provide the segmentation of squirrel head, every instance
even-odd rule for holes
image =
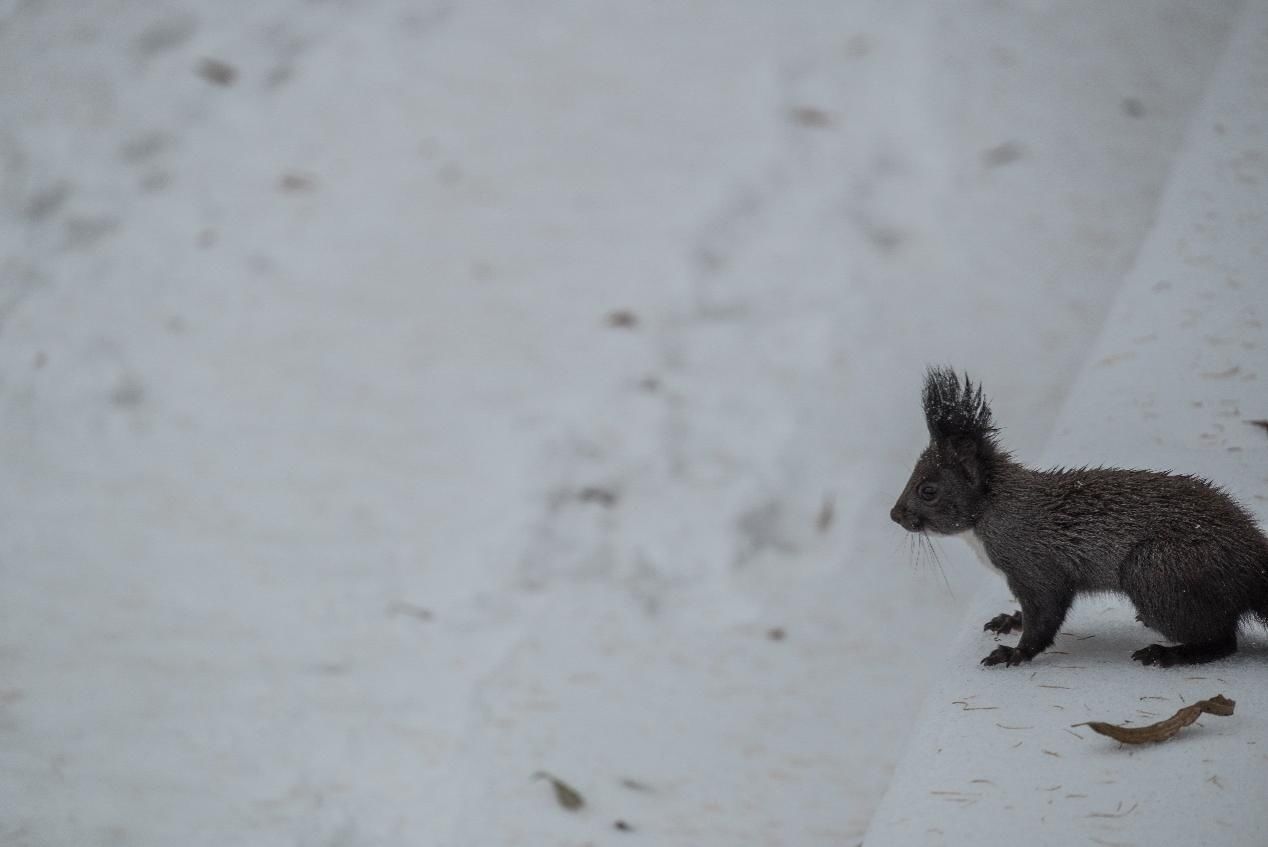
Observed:
[[[939,534],[952,534],[971,529],[982,509],[988,488],[993,464],[1001,455],[995,436],[999,430],[992,424],[991,411],[980,386],[972,383],[966,373],[962,382],[950,368],[931,368],[926,375],[922,398],[930,442],[919,458],[905,488],[891,512],[891,518],[910,532],[930,531]]]

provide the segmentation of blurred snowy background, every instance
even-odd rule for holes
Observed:
[[[686,845],[854,845],[861,837],[979,572],[965,549],[944,543],[941,565],[914,555],[886,514],[924,440],[917,393],[925,364],[950,361],[984,379],[1011,447],[1034,457],[1158,206],[1173,155],[1241,4],[1198,0],[898,2],[184,2],[22,0],[0,4],[0,844],[22,845]],[[568,780],[588,802],[575,814],[558,807],[539,769]]]

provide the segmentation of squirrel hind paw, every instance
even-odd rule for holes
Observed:
[[[1163,667],[1170,667],[1174,662],[1174,657],[1169,647],[1159,644],[1152,644],[1147,647],[1134,651],[1131,657],[1134,661],[1138,661],[1147,666],[1156,665]]]
[[[1232,655],[1237,650],[1236,637],[1232,636],[1226,638],[1203,643],[1171,645],[1154,644],[1136,651],[1132,655],[1132,659],[1140,662],[1145,665],[1157,665],[1164,668],[1180,665],[1202,664]]]

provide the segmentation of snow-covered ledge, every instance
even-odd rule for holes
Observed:
[[[1131,662],[1130,652],[1159,638],[1135,622],[1131,605],[1109,598],[1079,603],[1053,649],[1021,668],[980,668],[977,663],[994,645],[980,624],[994,614],[1015,608],[1002,581],[994,581],[960,631],[864,843],[868,846],[990,843],[1141,845],[1184,844],[1264,844],[1268,828],[1268,638],[1255,631],[1235,657],[1198,668],[1161,670]],[[1044,455],[1018,457],[1041,464],[1106,464],[1167,468],[1203,474],[1217,480],[1262,517],[1268,514],[1268,433],[1247,421],[1268,418],[1268,357],[1264,324],[1268,319],[1268,2],[1253,2],[1247,9],[1188,133],[1152,231],[1073,390]],[[1222,693],[1238,702],[1234,717],[1206,717],[1167,743],[1131,749],[1072,725],[1089,720],[1149,724],[1196,700]]]

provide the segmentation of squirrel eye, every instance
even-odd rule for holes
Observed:
[[[937,484],[931,483],[923,483],[918,490],[918,495],[920,499],[926,502],[932,502],[937,498],[938,492]]]

